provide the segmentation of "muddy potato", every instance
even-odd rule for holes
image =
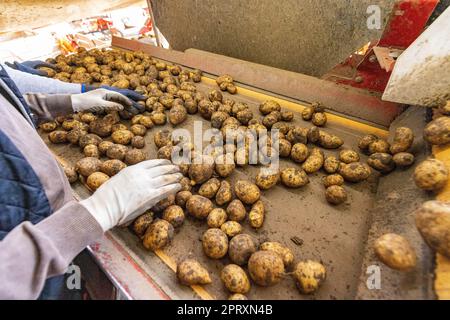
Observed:
[[[244,220],[246,216],[246,210],[241,200],[235,199],[229,203],[226,209],[227,214],[229,220],[238,222]]]
[[[291,159],[295,162],[300,163],[304,162],[309,155],[309,151],[307,146],[305,144],[301,143],[297,143],[293,145],[291,149]]]
[[[56,144],[63,143],[67,142],[67,131],[60,130],[57,130],[53,131],[48,134],[48,138],[50,142]]]
[[[98,148],[100,155],[106,155],[106,153],[109,147],[110,147],[115,144],[114,143],[110,141],[103,141],[98,144]]]
[[[68,132],[66,137],[68,142],[69,142],[74,145],[79,144],[80,138],[88,134],[87,131],[84,130],[79,128],[75,128]]]
[[[309,183],[309,179],[307,175],[304,170],[300,170],[295,168],[286,168],[281,171],[281,175],[280,175],[282,183],[286,186],[290,188],[298,188],[304,186]]]
[[[191,191],[183,190],[177,193],[175,199],[175,203],[179,206],[183,208],[185,208],[187,202],[192,195]]]
[[[343,145],[344,141],[339,137],[321,130],[319,133],[319,139],[318,141],[320,145],[324,148],[329,149],[336,149]]]
[[[184,191],[191,191],[192,189],[191,181],[188,177],[184,177],[180,180],[181,190]],[[184,174],[182,170],[181,169],[182,165],[180,165],[180,172]]]
[[[58,126],[56,122],[54,121],[50,121],[41,124],[40,127],[44,132],[49,132],[54,131],[57,127]]]
[[[390,147],[390,151],[393,155],[398,153],[407,151],[412,145],[414,140],[414,134],[412,130],[410,128],[406,127],[400,127],[395,130],[393,141],[393,142]]]
[[[93,172],[98,172],[100,168],[101,162],[98,158],[91,157],[87,157],[82,159],[77,162],[75,167],[77,172],[83,176],[86,177],[90,176]]]
[[[161,218],[169,222],[174,228],[178,228],[179,227],[183,224],[185,217],[184,211],[183,210],[180,206],[176,205],[171,205],[165,209]]]
[[[64,172],[69,182],[69,183],[73,183],[77,181],[78,179],[78,175],[76,170],[75,167],[71,166],[65,166],[64,168]]]
[[[360,160],[360,156],[359,155],[356,151],[347,149],[345,150],[340,151],[339,156],[339,160],[344,163],[347,164],[355,162],[357,162]]]
[[[128,130],[128,127],[125,125],[121,123],[117,123],[113,125],[112,124],[111,131],[112,132],[114,132],[120,130]]]
[[[424,139],[430,143],[434,145],[444,145],[450,143],[450,117],[446,116],[442,116],[432,121],[425,127],[424,132]]]
[[[220,85],[225,82],[230,83],[232,83],[234,81],[232,77],[232,76],[225,74],[226,75],[222,75],[216,78],[216,81],[217,85]]]
[[[97,116],[90,112],[86,112],[88,113],[83,113],[80,118],[81,121],[85,123],[89,123],[88,124],[93,121],[97,119]]]
[[[237,293],[233,294],[228,297],[228,300],[248,300],[248,299],[245,295]]]
[[[149,210],[134,220],[134,221],[132,225],[132,229],[135,234],[140,237],[142,237],[145,233],[147,229],[151,224],[154,220],[154,213]]]
[[[172,144],[161,147],[157,152],[157,158],[160,159],[164,159],[171,160],[172,156],[173,150],[174,149],[172,145],[170,145]]]
[[[216,194],[220,187],[221,181],[216,178],[212,178],[202,184],[198,192],[199,194],[200,195],[210,199],[214,198]]]
[[[112,129],[112,123],[106,120],[102,119],[97,119],[91,122],[90,121],[89,128],[90,132],[97,135],[101,137],[106,137],[110,135],[111,135]]]
[[[79,128],[83,126],[82,125],[80,122],[80,121],[73,119],[66,119],[62,124],[61,126],[64,130],[69,131],[75,128]]]
[[[231,238],[241,233],[242,231],[242,227],[240,223],[235,221],[225,221],[220,227],[221,230],[230,238]]]
[[[439,106],[438,108],[440,113],[442,113],[444,115],[450,115],[450,102],[446,101],[448,102],[442,102]]]
[[[229,243],[229,247],[228,254],[232,262],[238,265],[246,265],[251,255],[256,252],[257,246],[253,237],[247,234],[238,234],[231,239]]]
[[[216,194],[215,199],[217,205],[221,206],[226,204],[230,202],[233,198],[231,186],[228,181],[223,180],[220,184],[220,186]]]
[[[267,115],[263,118],[262,123],[267,129],[271,129],[273,125],[277,123],[280,119],[281,117],[279,112],[275,111]]]
[[[134,148],[141,149],[145,147],[145,141],[144,137],[140,136],[134,136],[131,141],[131,146]]]
[[[235,167],[234,157],[230,154],[226,154],[220,155],[216,158],[215,163],[215,170],[216,172],[219,176],[224,178],[229,176],[234,171]]]
[[[326,200],[331,204],[336,205],[343,203],[347,200],[347,194],[345,190],[342,186],[336,185],[332,185],[328,187],[327,186],[325,193]]]
[[[395,168],[395,163],[393,159],[392,155],[385,153],[374,153],[368,158],[367,163],[368,165],[384,174],[388,173],[394,170]]]
[[[153,128],[155,124],[159,124],[153,120],[152,116],[143,115],[139,120],[139,123],[137,123],[144,126],[148,129],[149,129]],[[166,116],[163,113],[164,117]],[[165,120],[164,118],[164,122],[165,124]]]
[[[414,155],[410,153],[404,152],[399,152],[393,156],[393,160],[396,165],[400,167],[406,167],[410,166],[414,163],[415,159]]]
[[[146,135],[147,129],[145,126],[139,124],[135,124],[130,127],[130,131],[133,135],[133,137],[131,137],[130,142],[130,144],[134,136],[140,136],[142,137]],[[116,132],[123,132],[126,130],[119,130],[113,133],[113,135],[117,133]]]
[[[311,294],[317,291],[322,284],[326,278],[326,270],[324,266],[320,263],[316,261],[306,260],[298,263],[295,268],[293,274],[297,287],[302,294]]]
[[[204,155],[199,159],[194,159],[194,162],[190,165],[188,174],[194,184],[201,184],[205,182],[210,179],[214,171],[214,159],[209,156]]]
[[[292,145],[288,140],[284,139],[280,139],[279,142],[279,156],[284,158],[289,157],[291,153]]]
[[[184,122],[187,118],[187,111],[185,107],[183,106],[178,105],[176,106],[175,106],[170,109],[168,117],[170,122],[173,126],[175,126]]]
[[[208,97],[211,102],[216,101],[222,102],[223,98],[223,96],[221,92],[217,90],[212,90],[208,93]]]
[[[208,284],[212,282],[209,273],[197,260],[191,259],[186,259],[177,265],[177,269],[176,271],[177,277],[180,283],[184,285],[190,286],[195,285],[203,285]]]
[[[302,115],[302,119],[306,121],[310,121],[311,120],[314,113],[314,108],[310,106],[308,106],[304,108],[301,115]]]
[[[236,118],[240,121],[241,124],[246,125],[248,124],[250,120],[252,120],[254,116],[252,111],[247,109],[247,110],[240,111],[236,114]]]
[[[113,132],[111,136],[113,142],[117,144],[126,145],[128,145],[131,141],[134,135],[131,131],[127,130],[118,130],[114,132]]]
[[[171,135],[171,131],[167,130],[168,129],[164,129],[159,131],[154,135],[154,142],[157,147],[160,148],[169,144],[171,144],[172,139]]]
[[[205,219],[213,209],[214,207],[212,202],[208,198],[198,195],[194,195],[190,197],[186,203],[186,208],[188,213],[192,216],[198,219]]]
[[[83,153],[85,157],[94,157],[99,158],[99,151],[97,146],[92,144],[88,145],[86,145],[83,149]]]
[[[172,225],[165,220],[161,219],[153,222],[147,229],[144,235],[143,240],[143,244],[146,249],[154,251],[161,249],[166,246],[172,241],[174,234],[174,229]]]
[[[378,137],[372,134],[369,134],[364,136],[359,140],[358,144],[358,148],[365,153],[368,152],[369,145],[379,139]]]
[[[253,253],[248,261],[248,268],[251,279],[256,283],[261,286],[270,286],[274,285],[278,283],[282,280],[285,271],[283,261],[281,257],[274,252],[270,251],[258,251]]]
[[[390,145],[386,140],[382,139],[377,139],[377,140],[369,144],[368,148],[368,152],[369,154],[378,153],[389,153],[390,147]]]
[[[211,116],[211,125],[213,128],[220,129],[222,126],[224,122],[229,116],[230,115],[222,111],[215,111]]]
[[[223,268],[221,272],[220,277],[225,286],[230,292],[243,294],[247,293],[250,289],[250,282],[248,277],[244,270],[239,266],[235,264],[229,264]]]
[[[222,258],[227,254],[228,250],[228,238],[226,234],[221,230],[217,228],[212,228],[203,233],[202,240],[202,245],[204,253],[209,257],[213,259],[218,259]]]
[[[312,115],[311,121],[315,126],[319,127],[323,127],[327,122],[327,117],[325,113],[321,112],[317,112]]]
[[[133,165],[141,162],[146,160],[147,158],[147,156],[145,152],[139,149],[130,149],[126,152],[125,156],[124,161],[127,165]]]
[[[367,164],[359,162],[354,162],[349,164],[341,163],[339,168],[338,173],[342,175],[346,181],[353,182],[359,182],[365,180],[369,177],[371,173],[371,169],[370,168]]]
[[[307,135],[307,141],[308,141],[315,144],[315,143],[319,142],[320,138],[320,130],[318,127],[314,126],[309,129],[308,128]]]
[[[327,188],[334,185],[341,186],[344,184],[344,178],[339,174],[333,174],[323,177],[322,181],[325,188]]]
[[[96,190],[104,183],[109,179],[109,176],[101,172],[94,172],[88,176],[86,182],[87,186],[92,190],[94,191]]]
[[[415,219],[416,227],[427,244],[434,250],[450,259],[450,204],[442,201],[427,201],[415,212]]]
[[[151,210],[158,214],[162,213],[164,210],[170,206],[175,204],[175,195],[171,194],[166,198],[161,200],[152,207]]]
[[[374,244],[374,249],[377,256],[380,260],[390,268],[402,271],[408,271],[412,269],[416,266],[416,255],[414,250],[409,243],[405,238],[397,234],[389,233],[390,234],[385,234],[377,239]]]
[[[326,172],[330,174],[336,173],[338,171],[340,164],[340,162],[336,157],[332,156],[326,156],[323,167],[325,171]]]
[[[166,123],[167,119],[166,115],[164,113],[160,112],[152,112],[150,116],[152,122],[156,125],[163,125]]]
[[[255,203],[254,203],[249,213],[248,218],[250,226],[256,229],[261,228],[264,222],[265,216],[265,207],[262,201],[260,200],[259,200]]]
[[[449,177],[449,173],[444,163],[436,159],[427,159],[421,163],[415,168],[414,175],[414,180],[417,186],[418,187],[424,190],[433,191],[437,191],[443,188],[446,184]]]
[[[100,166],[100,171],[106,174],[111,177],[115,175],[121,171],[123,169],[127,167],[127,165],[123,162],[119,160],[115,159],[111,160],[107,160],[103,162]]]
[[[312,173],[316,172],[321,169],[324,163],[324,156],[322,151],[318,148],[315,148],[311,150],[310,154],[307,159],[303,162],[302,167],[303,170],[307,173]]]
[[[280,243],[278,242],[265,242],[261,244],[259,249],[263,251],[270,251],[274,252],[280,256],[282,258],[285,268],[290,268],[293,264],[294,260],[294,256],[291,250]]]
[[[208,227],[213,228],[221,228],[221,226],[225,223],[227,219],[227,215],[225,210],[221,208],[214,208],[209,214],[207,218],[207,223]]]
[[[254,184],[248,181],[242,180],[240,180],[235,183],[234,190],[236,195],[243,203],[248,204],[252,204],[256,202],[260,197],[260,191],[258,187]]]
[[[126,154],[128,150],[128,149],[126,146],[118,144],[114,144],[108,148],[106,154],[107,157],[111,159],[125,160],[124,159]]]
[[[84,134],[79,137],[79,139],[78,143],[81,148],[83,148],[87,145],[97,145],[102,142],[102,140],[98,135],[94,134]]]
[[[262,168],[258,173],[255,179],[255,183],[260,189],[267,190],[271,188],[276,185],[280,178],[280,174],[278,170],[272,170],[268,168]]]
[[[281,111],[281,120],[284,121],[288,122],[293,121],[294,117],[294,113],[291,111]]]
[[[259,110],[263,115],[267,115],[274,111],[281,111],[281,107],[278,102],[272,100],[268,100],[259,105]]]

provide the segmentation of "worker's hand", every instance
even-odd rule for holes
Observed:
[[[137,103],[137,101],[141,101],[146,99],[146,97],[138,93],[133,90],[125,89],[121,89],[105,85],[100,87],[101,88],[122,94],[123,95],[132,100],[132,107],[127,110],[128,111],[133,114],[137,114],[142,112],[146,110],[144,106]],[[96,87],[91,85],[87,85],[83,84],[82,87],[82,92],[88,92],[96,89]]]
[[[84,93],[76,94],[72,94],[71,97],[72,107],[75,112],[90,111],[88,112],[108,111],[112,111],[114,110],[119,111],[124,110],[129,110],[132,106],[132,102],[126,97],[121,94],[104,89],[97,89],[92,91]]]
[[[6,65],[11,68],[14,69],[24,72],[36,75],[43,76],[47,76],[47,72],[43,71],[37,69],[41,67],[46,67],[54,69],[56,68],[56,66],[52,64],[47,63],[43,61],[37,60],[33,60],[35,61],[25,61],[20,63],[16,61],[13,63],[5,62]]]
[[[104,231],[108,230],[117,225],[123,224],[131,221],[152,207],[158,202],[177,192],[181,189],[181,185],[178,183],[182,177],[178,167],[174,165],[168,160],[157,159],[159,160],[148,160],[126,168],[121,171],[106,182],[90,197],[80,202],[94,217],[98,222]]]

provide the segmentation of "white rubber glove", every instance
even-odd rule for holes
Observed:
[[[87,111],[91,112],[106,111],[120,111],[126,108],[132,107],[132,101],[123,95],[119,93],[105,89],[98,89],[78,94],[72,94],[71,97],[72,107],[75,112]]]
[[[174,165],[168,160],[159,159],[145,161],[124,169],[100,186],[92,196],[80,202],[92,215],[104,230],[106,231],[117,225],[123,224],[131,221],[141,214],[152,207],[158,202],[179,191],[182,186],[178,183],[182,176],[178,167]]]

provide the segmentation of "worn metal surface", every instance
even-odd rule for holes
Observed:
[[[189,48],[196,48],[240,59],[315,76],[320,76],[342,61],[349,55],[371,40],[379,39],[384,25],[391,12],[394,0],[360,0],[356,1],[340,0],[296,0],[276,1],[267,0],[247,1],[232,0],[226,1],[202,0],[152,0],[156,24],[174,49],[183,51]],[[368,9],[369,5],[378,5],[381,10],[380,30],[367,28]]]

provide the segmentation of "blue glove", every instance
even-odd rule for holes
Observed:
[[[132,100],[132,107],[127,108],[127,109],[130,113],[135,114],[141,113],[145,111],[145,107],[137,102],[138,101],[144,100],[147,98],[146,97],[132,90],[126,89],[121,89],[104,85],[106,86],[100,86],[100,88],[104,88],[104,89],[119,93],[127,97]],[[98,87],[83,84],[82,87],[82,92],[86,92],[98,89]]]
[[[39,70],[36,68],[42,67],[46,67],[54,69],[56,68],[55,65],[47,63],[43,61],[37,60],[33,60],[35,61],[25,61],[20,63],[16,61],[12,64],[8,62],[4,63],[9,67],[13,69],[31,74],[42,76],[47,76],[47,72]]]

